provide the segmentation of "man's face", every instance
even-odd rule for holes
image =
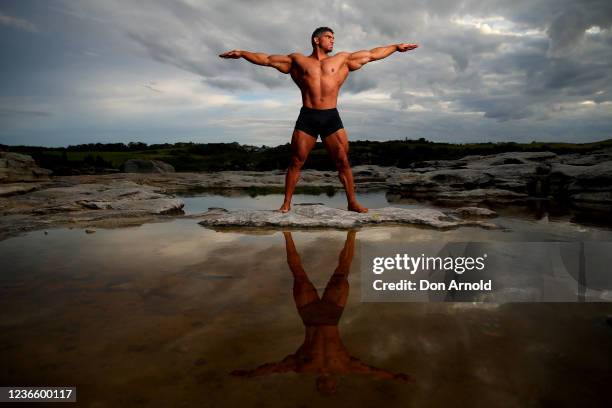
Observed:
[[[331,52],[333,49],[334,41],[335,41],[333,33],[329,32],[325,32],[318,37],[319,43],[319,47],[323,49],[323,50],[327,52]]]

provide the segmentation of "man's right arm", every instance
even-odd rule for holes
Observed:
[[[220,55],[221,58],[229,58],[236,59],[243,58],[252,63],[257,65],[274,67],[279,71],[285,74],[289,74],[292,63],[292,57],[289,55],[270,55],[263,53],[256,53],[240,50],[233,50]]]

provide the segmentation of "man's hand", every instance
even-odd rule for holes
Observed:
[[[418,44],[413,44],[403,43],[397,45],[397,50],[400,52],[405,52],[413,49],[418,48]]]
[[[239,50],[233,50],[219,55],[219,57],[224,58],[238,59],[242,57],[241,51]]]

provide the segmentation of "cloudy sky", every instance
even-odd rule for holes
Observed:
[[[335,29],[335,51],[354,51],[401,42],[419,43],[418,49],[373,62],[350,75],[341,92],[338,107],[350,139],[382,140],[423,137],[435,141],[465,142],[496,141],[593,141],[612,138],[612,3],[608,0],[475,0],[322,1],[110,0],[1,0],[0,11],[0,143],[57,146],[94,142],[237,142],[256,145],[276,145],[288,142],[301,104],[300,92],[289,77],[271,68],[252,65],[244,60],[224,60],[216,55],[234,48],[270,53],[311,52],[310,33],[322,24]]]

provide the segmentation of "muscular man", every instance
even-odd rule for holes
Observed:
[[[348,158],[348,138],[336,108],[339,89],[351,71],[357,70],[367,63],[385,58],[396,51],[403,52],[417,48],[418,44],[396,44],[355,52],[339,52],[334,55],[328,55],[333,51],[334,37],[333,30],[327,27],[319,27],[312,33],[311,40],[313,50],[309,57],[299,53],[284,55],[270,55],[239,50],[233,50],[220,55],[223,58],[243,58],[252,63],[259,65],[273,67],[285,74],[290,74],[293,80],[300,89],[303,104],[292,135],[292,158],[285,177],[285,199],[279,211],[286,212],[290,210],[292,196],[299,177],[300,170],[320,134],[324,146],[338,168],[340,180],[345,188],[349,211],[365,212],[369,210],[358,203],[355,194],[353,177]]]

